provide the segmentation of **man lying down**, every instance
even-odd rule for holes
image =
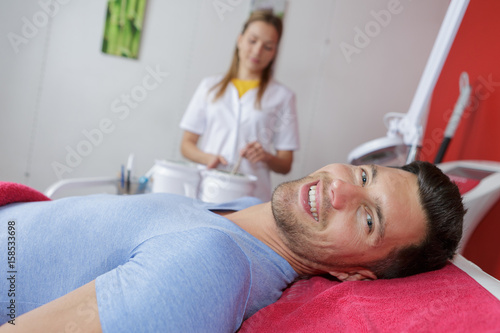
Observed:
[[[128,196],[96,195],[39,202],[11,204],[0,208],[1,316],[1,332],[235,332],[246,318],[278,299],[285,288],[298,277],[322,274],[329,274],[343,281],[401,277],[440,268],[453,256],[461,236],[464,210],[458,189],[437,167],[425,162],[415,162],[400,169],[375,166],[329,165],[300,180],[284,183],[277,187],[270,202],[257,204],[256,199],[246,198],[222,205],[205,204],[188,198],[165,194],[152,194]],[[15,321],[6,315],[10,304],[7,259],[8,221],[15,221],[17,268],[15,283]]]

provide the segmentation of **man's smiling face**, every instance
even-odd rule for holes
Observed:
[[[363,267],[364,263],[372,262],[384,258],[394,249],[420,243],[423,239],[426,231],[426,217],[419,200],[417,179],[414,174],[398,169],[376,166],[358,166],[338,164],[331,164],[299,180],[282,184],[273,192],[272,207],[274,216],[284,242],[300,259],[326,271],[340,267]]]

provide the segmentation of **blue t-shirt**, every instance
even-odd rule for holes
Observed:
[[[98,195],[68,198],[45,202],[11,204],[0,208],[0,269],[1,273],[0,324],[12,319],[11,299],[15,299],[15,317],[31,310],[63,295],[95,279],[99,318],[104,332],[235,332],[244,320],[261,308],[276,301],[285,287],[298,276],[288,262],[263,243],[227,219],[208,210],[240,210],[259,202],[249,198],[222,205],[207,204],[190,199],[169,194],[149,194],[132,196]],[[8,268],[8,228],[13,225],[15,230],[15,265]],[[85,302],[79,309],[79,314],[89,319],[96,311]],[[13,298],[6,291],[13,287],[16,292]],[[13,274],[15,279],[7,280]]]

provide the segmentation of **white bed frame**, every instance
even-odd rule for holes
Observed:
[[[459,254],[457,254],[453,260],[454,264],[470,276],[498,299],[500,300],[500,281],[491,276],[485,272],[479,267]]]

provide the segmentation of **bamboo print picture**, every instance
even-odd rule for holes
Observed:
[[[102,52],[113,55],[137,59],[138,55],[141,36],[143,25],[144,14],[147,0],[108,0],[104,35],[102,47]]]
[[[252,0],[251,5],[250,12],[252,12],[258,10],[263,10],[270,11],[275,15],[283,19],[285,12],[287,1],[285,0]]]

